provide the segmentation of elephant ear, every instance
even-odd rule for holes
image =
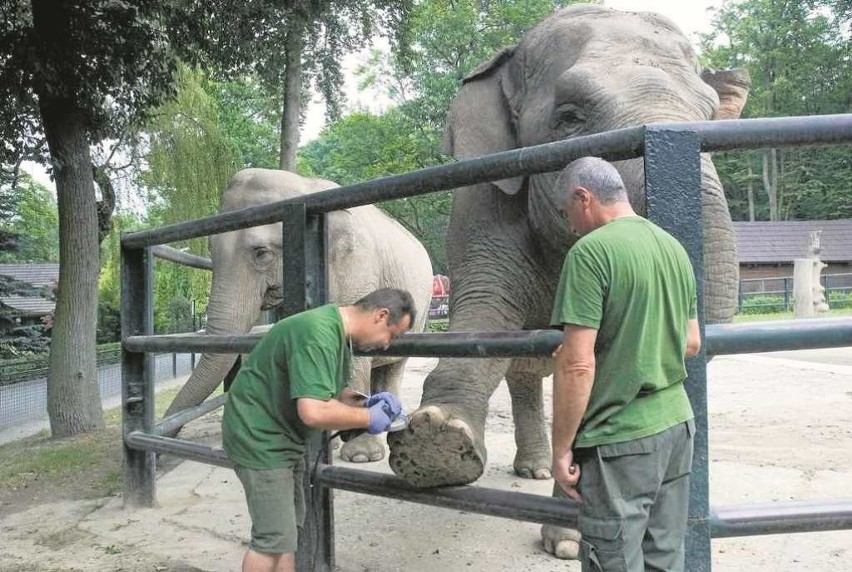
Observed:
[[[712,119],[735,119],[739,118],[748,96],[750,89],[750,75],[746,69],[728,69],[726,70],[704,70],[701,75],[702,79],[717,92],[720,104]]]
[[[514,54],[514,46],[502,50],[490,60],[481,64],[463,80],[463,85],[450,107],[443,145],[445,151],[457,159],[462,160],[514,149],[517,145],[513,116],[502,85],[506,66]],[[516,177],[492,182],[506,194],[514,195],[523,187],[524,177]]]

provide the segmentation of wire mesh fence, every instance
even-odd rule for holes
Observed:
[[[0,386],[0,430],[41,420],[47,415],[47,388],[46,377],[38,378]],[[155,382],[158,386],[163,385],[176,378],[188,375],[193,369],[195,362],[195,356],[190,354],[176,354],[168,353],[155,356]],[[99,365],[98,370],[98,378],[101,400],[104,404],[113,399],[119,398],[121,394],[121,363]]]

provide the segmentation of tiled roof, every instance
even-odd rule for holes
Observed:
[[[59,263],[27,263],[25,264],[0,264],[0,275],[8,276],[16,280],[28,283],[38,287],[47,286],[51,286],[58,281],[59,273]]]
[[[779,263],[790,263],[797,258],[807,258],[810,240],[810,232],[822,230],[820,238],[820,258],[825,262],[852,262],[852,220],[832,220],[830,221],[784,221],[734,222],[734,228],[737,238],[737,251],[740,264]]]
[[[42,316],[53,312],[55,307],[55,302],[44,298],[40,298],[19,296],[10,296],[0,298],[0,303],[14,310],[17,310],[22,316]]]

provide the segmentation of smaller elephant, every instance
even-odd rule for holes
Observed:
[[[351,303],[370,292],[382,287],[393,287],[408,290],[413,296],[418,312],[412,331],[424,330],[431,295],[432,271],[430,258],[421,243],[400,224],[374,206],[362,206],[327,214],[328,293],[330,301],[342,304]],[[209,237],[213,268],[212,288],[207,310],[207,333],[217,335],[248,332],[260,317],[261,311],[275,308],[282,303],[282,224],[278,223],[219,234]],[[229,182],[222,196],[220,212],[228,212],[300,196],[336,187],[332,181],[305,178],[286,171],[259,169],[247,169],[237,173]],[[171,404],[166,415],[200,404],[214,391],[237,359],[233,354],[205,354],[189,378]],[[398,393],[405,362],[403,358],[359,357],[354,359],[352,387],[364,393],[387,391]],[[342,446],[341,457],[354,462],[376,461],[384,457],[384,447],[375,436],[364,434]]]

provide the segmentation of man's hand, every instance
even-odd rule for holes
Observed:
[[[553,477],[569,498],[574,500],[579,503],[582,503],[582,499],[576,488],[580,479],[580,467],[573,462],[573,452],[569,450],[566,454],[558,457],[554,457],[552,465],[552,471]]]
[[[368,410],[370,415],[369,424],[366,431],[372,435],[376,435],[387,431],[392,421],[393,417],[388,413],[391,413],[389,405],[385,401],[380,399],[374,405],[370,406]]]
[[[402,406],[398,397],[392,393],[384,391],[374,394],[367,399],[366,407],[370,408],[378,403],[382,403],[383,402],[387,404],[391,413],[391,418],[394,418],[400,414],[402,410]]]

